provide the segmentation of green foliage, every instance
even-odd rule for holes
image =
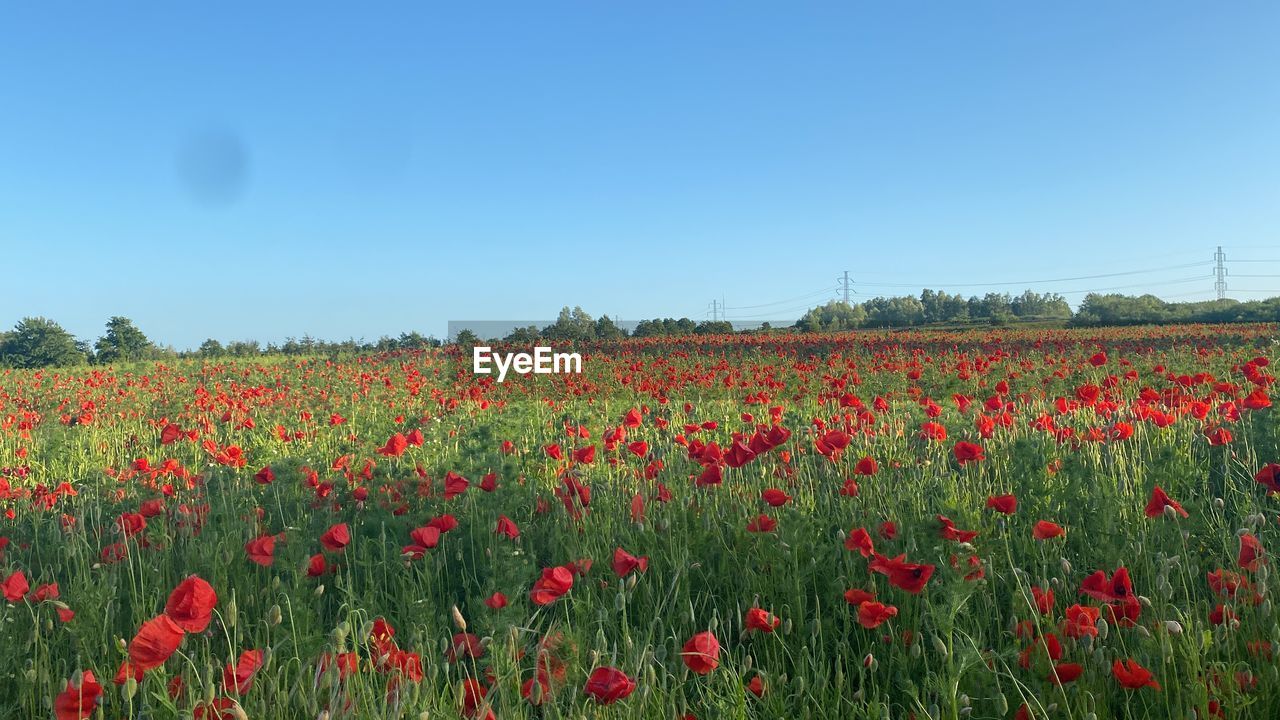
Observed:
[[[82,364],[87,360],[85,352],[73,336],[54,321],[40,317],[22,319],[10,333],[6,334],[0,348],[0,364],[17,368],[68,367]]]
[[[797,321],[796,328],[805,332],[834,332],[851,330],[863,326],[866,320],[866,311],[860,304],[849,305],[839,301],[831,301],[826,304],[812,309]]]
[[[156,356],[157,349],[141,330],[136,327],[130,319],[119,316],[113,316],[107,322],[105,335],[99,338],[95,345],[95,360],[100,363],[126,362],[143,360]]]

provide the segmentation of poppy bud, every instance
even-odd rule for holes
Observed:
[[[233,703],[230,709],[235,720],[249,720],[247,714],[238,702],[233,702]]]
[[[279,605],[275,604],[269,609],[268,616],[268,624],[272,626],[279,625],[282,621],[282,611]]]
[[[935,634],[932,637],[932,642],[935,650],[941,657],[946,658],[949,653],[947,646],[940,637]]]
[[[743,672],[744,674],[750,671],[753,665],[753,655],[748,654],[745,659],[743,665]]]
[[[1104,619],[1100,617],[1096,625],[1098,632],[1098,638],[1101,640],[1105,640],[1109,634],[1109,623]]]
[[[135,695],[138,688],[138,684],[136,678],[131,675],[127,677],[121,688],[121,697],[128,703]]]
[[[1165,505],[1163,511],[1165,518],[1172,520],[1176,520],[1178,516],[1176,509],[1171,505]]]
[[[1165,621],[1164,625],[1166,632],[1173,636],[1180,636],[1183,631],[1183,627],[1176,621],[1171,620]]]
[[[1070,563],[1067,559],[1063,558],[1061,560],[1061,566],[1064,574],[1069,575],[1072,571],[1072,567]]]
[[[868,653],[864,658],[862,663],[864,667],[871,670],[875,670],[878,663],[872,654]]]
[[[1215,508],[1219,509],[1219,510],[1223,509],[1225,504],[1223,499],[1219,497],[1214,498],[1214,502]]]
[[[1150,599],[1144,596],[1138,596],[1139,601],[1145,608],[1149,609],[1152,607],[1152,603]]]
[[[325,587],[323,584],[319,584],[313,593],[318,597],[323,595]]]
[[[1135,632],[1139,635],[1144,638],[1150,638],[1150,633],[1145,626],[1139,625],[1135,627]]]
[[[1003,693],[997,693],[996,700],[997,711],[1000,716],[1004,716],[1008,711],[1008,702]]]
[[[455,625],[461,632],[465,633],[467,629],[467,624],[461,613],[456,605],[451,605],[451,614],[452,620]]]

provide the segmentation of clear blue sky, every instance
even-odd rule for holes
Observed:
[[[370,337],[412,329],[443,336],[448,319],[552,318],[565,303],[621,317],[704,316],[713,297],[733,307],[777,303],[732,314],[792,319],[845,268],[861,296],[918,293],[922,285],[980,295],[989,283],[1100,274],[1203,262],[1195,268],[1036,286],[1078,301],[1088,289],[1117,287],[1182,299],[1211,298],[1209,264],[1215,244],[1237,259],[1280,260],[1280,4],[1273,2],[976,2],[856,3],[544,2],[476,3],[9,3],[0,12],[0,328],[30,314],[52,317],[81,337],[95,338],[109,315],[127,315],[156,341],[190,348],[205,338]],[[1232,288],[1280,292],[1275,278],[1232,279]],[[1277,274],[1280,263],[1229,264],[1233,273]]]

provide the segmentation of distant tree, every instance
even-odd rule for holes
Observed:
[[[452,344],[469,350],[481,342],[480,338],[473,332],[469,329],[463,329],[457,333]]]
[[[212,358],[220,357],[225,354],[225,349],[220,341],[210,338],[204,341],[199,347],[196,352],[199,357]]]
[[[259,342],[255,340],[230,341],[226,347],[226,354],[236,357],[243,357],[256,356],[261,354],[261,347]]]
[[[1060,295],[1052,293],[1037,294],[1028,289],[1021,295],[1012,299],[1010,303],[1010,309],[1013,315],[1019,318],[1036,319],[1052,319],[1056,320],[1069,319],[1072,315],[1070,307],[1064,298]]]
[[[924,309],[919,299],[911,296],[887,298],[873,298],[862,305],[866,313],[866,325],[873,327],[907,327],[920,324],[924,317]]]
[[[734,328],[731,322],[727,321],[704,321],[696,325],[694,329],[694,334],[699,335],[724,334],[730,334],[734,332]]]
[[[567,305],[561,310],[556,322],[542,329],[540,335],[548,339],[578,341],[594,339],[595,335],[596,321],[579,306],[575,306],[571,311]]]
[[[140,329],[136,327],[130,319],[120,316],[112,316],[106,324],[106,333],[98,339],[94,347],[96,361],[102,363],[138,361],[154,356],[157,348]]]
[[[795,327],[804,332],[835,332],[851,330],[861,326],[866,322],[867,314],[861,305],[857,304],[847,305],[840,301],[834,300],[823,305],[811,309],[795,323]]]
[[[87,359],[83,346],[78,346],[75,338],[54,321],[40,317],[32,317],[21,320],[10,333],[6,334],[0,350],[0,364],[18,368],[37,368],[55,366],[72,366],[84,363]]]
[[[616,325],[612,319],[607,315],[603,315],[595,322],[594,333],[595,338],[601,340],[616,340],[626,337],[626,332]]]
[[[516,344],[533,344],[539,339],[540,331],[536,325],[530,325],[525,327],[515,329],[502,339],[504,342]]]

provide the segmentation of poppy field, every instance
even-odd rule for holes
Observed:
[[[1186,326],[1077,330],[975,330],[665,337],[582,345],[582,374],[478,377],[464,347],[365,356],[172,362],[0,373],[0,718],[178,719],[373,718],[916,718],[1280,718],[1280,628],[1270,575],[1280,544],[1280,441],[1272,403],[1276,325]]]

